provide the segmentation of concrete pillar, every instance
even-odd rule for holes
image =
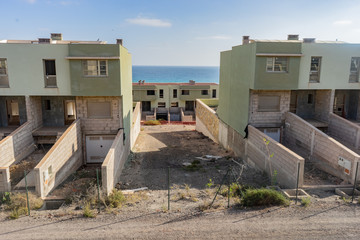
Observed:
[[[359,148],[360,138],[360,132],[358,128],[356,131],[356,139],[355,148],[358,149]]]
[[[315,130],[312,130],[311,135],[311,139],[310,154],[312,157],[313,153],[315,142]]]

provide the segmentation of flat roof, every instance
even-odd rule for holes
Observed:
[[[215,85],[219,85],[216,83],[193,83],[195,84],[187,83],[168,83],[164,82],[148,83],[143,83],[139,84],[138,82],[132,83],[135,86],[143,86],[160,85],[171,85],[188,86],[198,86]]]

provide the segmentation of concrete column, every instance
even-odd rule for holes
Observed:
[[[311,157],[313,154],[314,147],[315,141],[315,130],[312,130],[311,135],[311,140],[310,153]]]
[[[330,98],[329,109],[329,113],[333,113],[334,102],[335,94],[335,89],[332,89],[331,92]]]
[[[355,148],[358,149],[359,148],[360,138],[360,132],[358,128],[356,131],[356,139]]]

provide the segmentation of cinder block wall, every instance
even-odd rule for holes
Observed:
[[[134,147],[136,140],[140,132],[141,113],[140,108],[140,102],[137,102],[135,108],[133,112],[133,116],[131,129],[131,133],[130,137],[131,141],[131,149]]]
[[[298,155],[269,137],[257,129],[251,126],[248,126],[248,132],[249,130],[248,139],[246,145],[247,161],[257,167],[266,172],[270,177],[277,170],[277,175],[276,179],[280,186],[284,186],[290,188],[295,188],[296,186],[298,169],[298,165],[300,162],[299,186],[303,186],[304,164],[304,158]],[[271,157],[269,156],[274,155]]]
[[[82,164],[82,143],[81,124],[81,120],[77,119],[62,135],[34,169],[35,175],[35,184],[36,192],[42,197],[46,196],[71,174],[77,170]]]
[[[290,97],[291,91],[273,91],[255,90],[251,90],[250,95],[249,119],[249,124],[250,124],[256,127],[279,127],[283,123],[284,119],[284,113],[288,112],[290,108]],[[258,111],[258,99],[259,95],[268,96],[280,96],[280,111],[274,112],[264,112]]]
[[[10,175],[9,168],[7,167],[0,167],[0,193],[11,191]]]
[[[121,101],[121,97],[76,97],[77,118],[82,119],[83,130],[86,135],[87,133],[98,134],[117,133],[119,128],[122,126],[121,107],[122,106]],[[111,102],[112,115],[110,118],[102,119],[96,118],[89,118],[87,114],[87,102]]]
[[[332,136],[338,139],[343,143],[352,147],[356,149],[359,149],[360,136],[360,126],[354,123],[335,114],[331,113],[330,112],[329,119],[328,132],[330,136]]]
[[[322,121],[327,122],[329,121],[329,115],[332,111],[335,91],[331,90],[318,90],[316,91],[315,100],[315,118]]]
[[[211,138],[213,141],[218,142],[219,140],[219,120],[214,110],[213,110],[201,101],[201,100],[197,99],[196,102],[196,110],[195,108],[196,114],[196,130]]]
[[[360,156],[337,141],[294,114],[289,112],[285,114],[284,142],[283,140],[284,145],[292,149],[296,149],[295,151],[305,157],[315,164],[320,169],[349,182],[353,183],[355,175],[355,171],[356,163],[360,160]],[[345,173],[345,168],[338,164],[339,156],[351,162],[351,167],[349,175]]]
[[[102,176],[102,185],[103,189],[106,194],[110,194],[114,188],[116,183],[119,182],[120,176],[124,165],[130,152],[130,140],[126,140],[124,145],[123,138],[123,130],[120,130],[117,135],[104,161],[101,168],[102,168],[101,172]]]

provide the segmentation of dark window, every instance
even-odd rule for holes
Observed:
[[[177,89],[173,89],[173,98],[177,98]]]
[[[165,108],[166,107],[166,103],[164,102],[158,102],[158,108]]]
[[[188,90],[182,90],[182,95],[190,95],[190,91]]]
[[[45,100],[45,110],[51,110],[51,101],[49,100]]]
[[[155,90],[147,90],[147,95],[155,95]]]
[[[360,57],[352,57],[351,60],[350,73],[349,82],[359,82],[360,62]]]
[[[313,104],[313,94],[308,94],[308,104]]]
[[[311,57],[310,75],[309,81],[312,82],[319,82],[320,78],[321,59],[321,57]]]
[[[212,98],[216,98],[216,89],[213,89],[212,92]]]
[[[56,77],[56,73],[55,60],[44,60],[44,64],[45,82],[45,87],[57,87]]]
[[[172,102],[171,105],[171,107],[178,107],[178,102]]]
[[[259,96],[258,97],[258,112],[279,112],[280,110],[280,96],[273,96],[261,95]]]
[[[162,90],[161,88],[159,91],[159,97],[162,98],[163,98],[164,92],[163,88]]]
[[[208,90],[202,90],[201,93],[203,95],[208,95]]]

